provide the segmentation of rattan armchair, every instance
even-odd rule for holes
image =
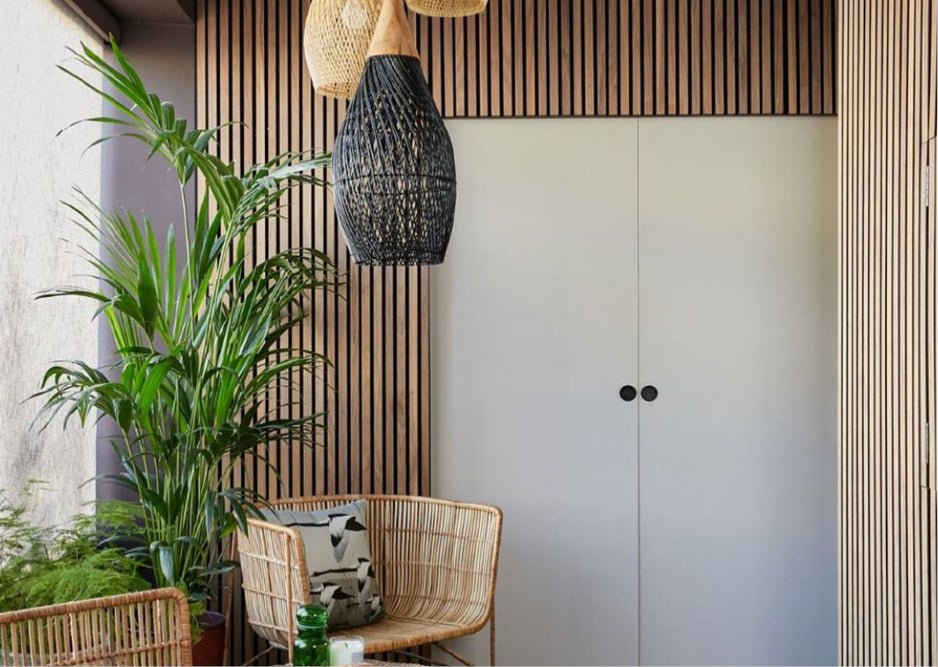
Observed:
[[[192,662],[189,611],[185,596],[174,587],[50,606],[33,608],[0,614],[0,666],[74,665],[114,665],[191,666]]]
[[[408,496],[367,495],[363,496],[335,496],[282,500],[273,505],[278,508],[305,511],[323,510],[361,498],[367,499],[367,520],[374,568],[385,607],[385,616],[376,623],[350,631],[365,638],[365,654],[399,651],[424,645],[435,645],[465,664],[469,664],[463,657],[439,643],[444,640],[474,634],[489,624],[491,664],[495,665],[495,588],[502,519],[502,511],[495,507]],[[304,544],[297,529],[251,518],[247,534],[239,533],[237,538],[247,619],[255,631],[275,647],[289,650],[291,663],[296,608],[311,601]]]

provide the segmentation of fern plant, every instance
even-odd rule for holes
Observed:
[[[284,195],[291,187],[325,185],[313,172],[329,165],[329,155],[284,154],[238,173],[234,165],[211,154],[219,128],[189,129],[170,104],[151,92],[113,41],[114,67],[87,48],[74,53],[80,65],[120,94],[113,96],[71,68],[61,68],[107,101],[116,113],[82,121],[121,127],[117,134],[146,144],[150,155],[165,160],[177,177],[180,192],[179,225],[172,225],[161,247],[150,221],[126,210],[106,211],[82,195],[68,206],[91,243],[82,253],[103,287],[97,289],[67,287],[47,291],[40,298],[81,298],[95,301],[118,350],[113,365],[100,367],[83,360],[53,365],[45,374],[39,395],[44,402],[41,414],[50,419],[57,414],[91,425],[104,415],[114,421],[122,435],[112,443],[123,467],[120,473],[105,477],[136,492],[144,511],[144,543],[130,553],[149,562],[157,586],[175,586],[187,593],[197,616],[216,576],[235,566],[221,555],[220,542],[251,515],[258,516],[262,500],[250,489],[225,486],[232,464],[249,452],[265,462],[262,445],[311,446],[320,419],[316,413],[284,418],[281,413],[297,414],[303,407],[277,400],[302,373],[312,373],[328,360],[313,352],[288,345],[286,333],[308,315],[303,309],[311,290],[329,289],[336,281],[332,263],[323,253],[309,248],[286,250],[252,265],[245,247],[254,228],[280,216]],[[185,186],[199,176],[201,193],[196,211],[186,210]]]
[[[139,529],[137,521],[139,510],[130,504],[113,501],[98,504],[94,513],[76,515],[67,528],[34,525],[29,519],[25,505],[12,502],[0,492],[0,612],[82,600],[143,590],[150,585],[139,573],[138,563],[128,557],[122,549],[112,545],[111,535],[116,533],[132,538]]]

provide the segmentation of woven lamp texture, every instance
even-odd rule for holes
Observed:
[[[488,0],[407,0],[407,4],[410,9],[420,14],[437,17],[448,17],[452,18],[468,16],[480,13],[486,8]]]
[[[353,258],[360,264],[381,265],[437,264],[443,261],[452,229],[456,198],[456,176],[452,144],[427,86],[418,58],[408,55],[374,55],[367,59],[361,82],[335,142],[332,164],[335,208]]]
[[[365,59],[377,22],[380,7],[377,0],[311,0],[304,31],[304,49],[307,64],[315,91],[322,95],[339,98],[351,98],[354,94],[362,73]]]

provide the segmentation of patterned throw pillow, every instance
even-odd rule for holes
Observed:
[[[383,607],[372,563],[369,538],[365,521],[367,501],[362,499],[342,506],[314,512],[299,512],[287,510],[265,511],[269,519],[299,530],[304,543],[309,574],[309,584],[314,603],[320,604],[329,610],[329,629],[351,628],[369,624],[382,617]]]

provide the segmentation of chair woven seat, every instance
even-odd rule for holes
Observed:
[[[455,624],[425,621],[416,619],[397,618],[387,615],[375,623],[369,625],[333,633],[337,635],[352,634],[363,637],[365,644],[365,653],[370,654],[388,652],[420,645],[436,643],[451,638],[476,633],[479,629]]]
[[[475,633],[490,625],[490,658],[494,664],[494,597],[502,517],[501,511],[494,507],[418,497],[377,495],[355,496],[348,495],[283,500],[273,503],[274,508],[313,512],[364,498],[368,501],[366,515],[373,565],[385,608],[385,616],[373,624],[338,633],[364,637],[366,655],[412,648]],[[253,629],[273,645],[292,652],[296,609],[311,602],[305,549],[299,529],[250,518],[248,533],[238,533],[237,538],[247,618]]]

